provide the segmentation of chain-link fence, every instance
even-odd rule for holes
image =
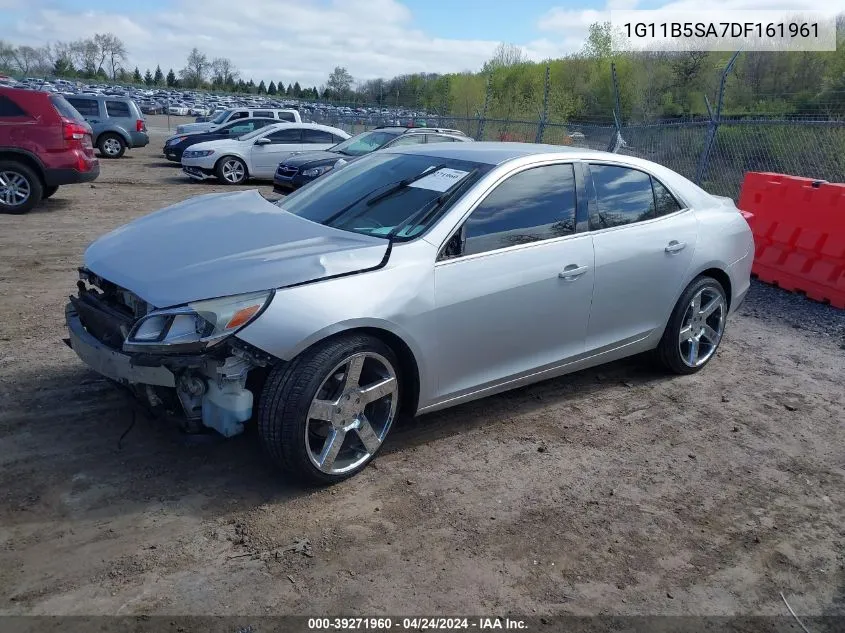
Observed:
[[[517,76],[506,94],[503,78],[487,80],[475,102],[476,117],[430,116],[405,120],[389,115],[341,115],[329,112],[314,112],[313,120],[343,128],[354,134],[381,125],[410,125],[457,129],[477,140],[496,141],[537,142],[602,150],[640,157],[668,166],[715,194],[737,198],[746,171],[768,171],[835,181],[845,180],[845,108],[818,101],[808,113],[784,112],[782,103],[796,95],[783,91],[764,95],[754,94],[746,75],[735,77],[734,66],[740,56],[737,52],[715,75],[700,74],[700,103],[686,104],[686,112],[677,116],[655,116],[667,94],[657,89],[657,74],[667,67],[657,58],[647,57],[640,61],[647,70],[637,86],[625,86],[624,81],[633,81],[629,72],[620,79],[613,64],[607,76],[607,86],[579,97],[582,106],[594,112],[606,109],[607,116],[579,117],[565,116],[574,104],[566,102],[576,79],[561,74],[561,68],[546,66],[544,75]],[[538,111],[537,120],[522,120],[506,116],[513,111],[511,101],[522,93],[529,94],[519,111]],[[744,105],[742,115],[722,113],[727,96]],[[693,56],[683,62],[694,65],[700,59]],[[555,86],[567,85],[569,91],[555,90]]]

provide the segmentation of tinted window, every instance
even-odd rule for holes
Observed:
[[[285,121],[292,122],[297,122],[294,114],[290,112],[278,112],[278,119]]]
[[[426,142],[429,143],[452,142],[456,140],[451,137],[447,136],[432,134],[428,134]]]
[[[124,118],[130,118],[131,116],[130,108],[128,103],[120,101],[106,101],[105,104],[107,113],[109,117]]]
[[[311,143],[334,144],[334,138],[332,134],[326,131],[309,129],[304,129],[302,132],[302,138],[304,143]]]
[[[563,236],[574,232],[576,200],[574,170],[571,164],[536,167],[512,176],[493,190],[471,214],[464,226],[465,247],[464,254],[480,253],[511,246]]]
[[[94,116],[94,117],[99,116],[99,105],[97,101],[92,99],[83,99],[70,97],[66,99],[79,113],[85,117]]]
[[[234,112],[229,119],[230,121],[235,120],[246,118],[248,118],[249,114],[249,113],[244,111],[240,111],[238,112]]]
[[[396,147],[403,146],[420,144],[424,143],[425,139],[425,134],[414,134],[412,135],[404,135],[400,137],[390,144],[390,147]]]
[[[592,229],[599,229],[620,226],[656,217],[654,196],[649,175],[643,172],[624,167],[591,164],[590,169],[595,189],[590,212],[590,225]]]
[[[26,112],[10,99],[4,96],[0,95],[0,117],[13,117],[26,116]]]
[[[667,215],[678,211],[682,208],[673,195],[656,179],[652,178],[652,182],[653,186],[657,212],[657,217]]]
[[[254,111],[253,114],[254,117],[273,117],[273,113],[270,111]]]
[[[81,122],[85,120],[81,115],[65,98],[60,95],[51,95],[50,99],[60,116],[76,121]]]
[[[283,129],[272,133],[266,136],[275,144],[292,143],[299,143],[301,138],[301,129]]]

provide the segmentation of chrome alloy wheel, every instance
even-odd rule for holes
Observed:
[[[31,194],[31,186],[27,179],[22,175],[13,171],[4,171],[0,173],[0,200],[6,205],[10,207],[19,206],[25,203],[29,198]]]
[[[240,184],[243,180],[245,176],[245,169],[243,164],[239,160],[233,159],[227,159],[222,166],[222,174],[224,179],[231,184]]]
[[[684,363],[690,367],[697,367],[706,363],[715,352],[723,335],[724,330],[727,307],[723,294],[716,288],[712,286],[706,286],[696,293],[693,297],[684,314],[678,340],[680,355]]]
[[[309,409],[305,436],[306,450],[313,465],[325,474],[341,474],[357,468],[367,461],[377,452],[388,432],[396,414],[399,393],[396,371],[386,358],[374,352],[355,353],[340,363],[330,372],[317,391]]]
[[[105,153],[110,156],[116,156],[120,154],[121,150],[121,144],[119,140],[115,138],[110,137],[103,141],[102,148]]]

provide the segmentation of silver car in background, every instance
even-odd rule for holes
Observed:
[[[66,309],[70,346],[94,370],[130,388],[147,405],[180,418],[189,430],[214,429],[227,436],[242,432],[244,423],[256,419],[263,445],[273,460],[288,472],[310,482],[331,483],[358,473],[378,453],[397,415],[429,412],[649,350],[671,371],[682,375],[699,371],[716,353],[728,318],[748,292],[753,250],[751,231],[731,200],[712,196],[666,167],[631,157],[561,147],[513,143],[455,143],[404,147],[377,152],[320,178],[274,204],[254,191],[199,196],[139,219],[97,240],[87,249],[76,295]]]

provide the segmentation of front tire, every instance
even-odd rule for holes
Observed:
[[[226,156],[218,161],[215,170],[218,180],[221,184],[232,185],[240,185],[245,183],[248,178],[248,173],[245,162],[235,156]]]
[[[727,297],[724,289],[718,281],[710,277],[700,276],[695,279],[684,292],[675,307],[656,351],[656,357],[665,368],[674,373],[686,375],[700,371],[714,356],[723,336],[728,309]]]
[[[125,153],[127,147],[125,141],[119,135],[108,133],[100,136],[97,144],[101,155],[106,158],[113,159],[121,158]]]
[[[336,483],[359,473],[380,451],[399,409],[401,386],[397,360],[393,351],[379,339],[365,335],[344,335],[315,345],[294,360],[271,371],[260,398],[258,416],[259,433],[263,445],[273,461],[286,473],[306,483],[321,485]]]
[[[40,202],[43,196],[43,186],[40,179],[36,173],[26,165],[15,161],[0,161],[0,212],[12,214],[25,214]]]

